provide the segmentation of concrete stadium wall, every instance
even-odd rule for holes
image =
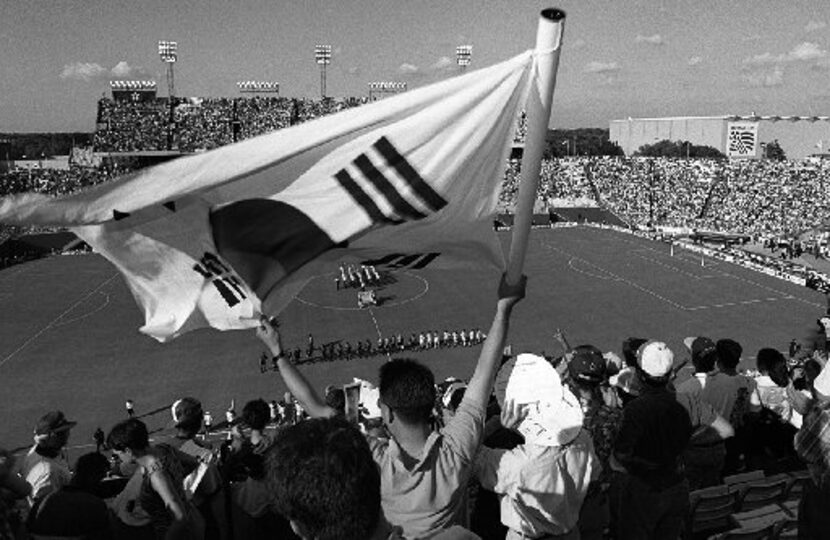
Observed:
[[[677,118],[666,118],[615,120],[611,121],[609,126],[610,134],[610,140],[619,145],[627,156],[637,151],[641,146],[653,144],[661,140],[682,141],[689,141],[694,144],[710,146],[724,152],[726,133],[726,120],[722,117],[679,117]]]
[[[759,139],[762,143],[773,142],[776,138],[789,159],[802,159],[812,154],[827,152],[830,148],[830,121],[818,121],[814,122],[804,121],[791,122],[787,121],[772,122],[768,121],[761,121],[759,127]],[[822,140],[822,151],[816,146]]]
[[[687,140],[696,145],[708,145],[726,153],[727,120],[723,117],[680,117],[676,118],[663,118],[614,120],[609,123],[610,139],[621,147],[626,155],[631,155],[644,145],[651,144],[661,140],[682,141]],[[812,154],[830,151],[830,121],[811,121],[781,121],[773,122],[764,120],[759,122],[758,131],[758,138],[761,143],[773,142],[776,138],[789,159],[803,159]],[[758,158],[762,157],[759,144]],[[821,149],[816,145],[822,143]]]

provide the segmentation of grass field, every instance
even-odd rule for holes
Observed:
[[[0,446],[11,448],[29,443],[34,421],[46,411],[57,407],[79,422],[70,444],[85,445],[98,425],[106,429],[124,417],[124,399],[133,398],[139,414],[161,407],[186,394],[198,397],[220,422],[232,397],[239,411],[244,402],[255,397],[278,398],[285,390],[276,373],[259,374],[260,344],[252,332],[197,331],[164,346],[137,332],[143,318],[120,276],[110,264],[96,255],[53,257],[0,271],[0,299],[4,308],[0,330]],[[715,339],[731,337],[742,343],[748,359],[763,345],[785,349],[791,338],[806,339],[826,304],[820,293],[726,263],[707,259],[678,248],[671,257],[668,246],[613,231],[581,228],[532,231],[526,272],[529,276],[528,297],[515,311],[509,339],[515,351],[560,352],[551,335],[561,327],[573,345],[589,343],[618,352],[623,339],[631,335],[666,340],[680,360],[686,354],[681,342],[685,336],[705,334]],[[303,346],[310,331],[318,343],[340,339],[353,341],[398,333],[479,327],[487,331],[495,302],[496,272],[421,271],[394,272],[393,283],[378,292],[384,303],[376,309],[356,310],[354,291],[335,291],[332,274],[315,278],[280,317],[286,347]],[[302,368],[317,387],[350,381],[353,375],[372,380],[385,357],[311,364]],[[408,354],[431,366],[439,379],[451,375],[469,377],[479,348],[458,348]],[[158,414],[147,419],[151,428],[164,427],[170,415]]]

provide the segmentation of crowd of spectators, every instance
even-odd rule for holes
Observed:
[[[541,203],[559,198],[588,198],[609,209],[635,228],[662,226],[745,234],[758,241],[796,238],[819,228],[830,219],[830,161],[810,162],[762,160],[732,160],[601,157],[592,156],[543,161],[537,195]],[[519,164],[512,160],[507,169],[500,199],[500,208],[512,208],[518,192]]]
[[[513,354],[506,345],[511,312],[524,296],[524,281],[513,287],[502,281],[494,317],[472,375],[436,382],[430,369],[412,359],[393,358],[380,367],[377,386],[367,382],[329,386],[320,394],[285,353],[275,319],[263,318],[257,333],[290,393],[282,401],[249,400],[237,416],[233,402],[218,425],[195,397],[180,398],[169,408],[173,427],[152,437],[129,400],[126,419],[95,435],[98,450],[82,455],[71,468],[64,454],[76,423],[59,411],[48,412],[34,424],[34,444],[23,456],[0,450],[0,538],[49,537],[108,538],[250,538],[367,539],[580,538],[657,539],[678,538],[688,521],[690,492],[721,484],[726,475],[754,469],[772,475],[805,468],[808,479],[799,501],[798,527],[809,538],[821,538],[828,524],[830,442],[825,431],[830,422],[830,368],[826,364],[830,316],[817,320],[817,344],[802,348],[794,341],[787,352],[762,347],[751,367],[740,344],[730,338],[687,337],[684,361],[661,341],[634,337],[624,340],[619,351],[603,352],[589,344],[573,347],[561,331],[554,335],[560,355]]]
[[[166,97],[138,102],[105,98],[99,100],[94,146],[97,152],[127,152],[171,150],[189,152],[209,150],[235,141],[249,138],[367,103],[369,99],[355,98],[314,100],[310,99],[254,96],[234,98],[176,98],[171,117],[170,104]]]
[[[202,99],[190,99],[180,100],[174,108],[174,120],[176,128],[173,132],[173,142],[172,147],[187,152],[213,149],[233,142],[233,135],[232,126],[234,101],[227,98],[206,98]]]
[[[165,98],[136,102],[103,98],[98,101],[97,126],[93,139],[93,145],[97,151],[129,152],[166,150],[168,146],[168,138],[170,114],[169,101]]]

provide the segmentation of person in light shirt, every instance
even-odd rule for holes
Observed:
[[[546,383],[553,387],[548,392],[551,402],[543,406],[521,403],[502,397],[501,421],[503,426],[524,435],[525,443],[511,450],[482,448],[476,460],[475,475],[484,489],[495,492],[500,498],[501,521],[509,529],[505,540],[536,538],[579,539],[580,535],[577,524],[581,507],[587,493],[589,484],[599,476],[601,465],[596,457],[590,433],[582,427],[583,415],[579,401],[567,387],[563,386],[557,372],[544,358],[526,353],[507,363],[504,369],[511,369],[516,363],[533,362],[548,367]]]

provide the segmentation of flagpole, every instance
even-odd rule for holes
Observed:
[[[506,276],[506,281],[510,284],[518,283],[522,274],[539,178],[541,163],[551,111],[551,106],[561,48],[561,43],[566,13],[553,7],[541,11],[538,25],[535,50],[538,55],[537,68],[526,107],[526,112],[528,128],[520,172],[521,176],[514,220],[511,245]]]

